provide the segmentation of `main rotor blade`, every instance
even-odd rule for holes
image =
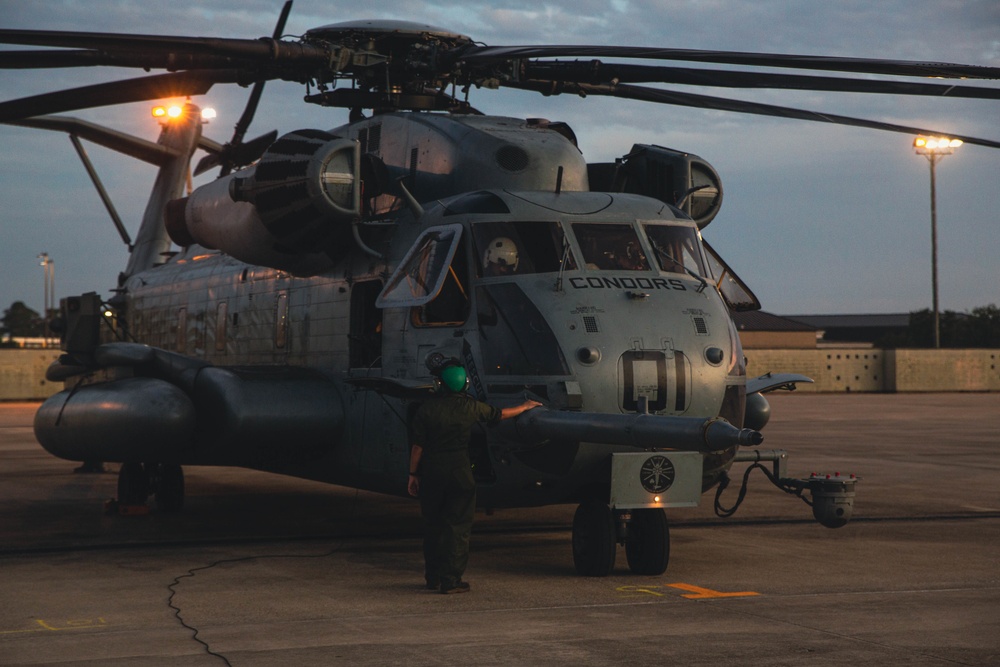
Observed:
[[[242,142],[258,107],[266,81],[262,79],[255,83],[250,95],[246,106],[234,129],[234,134],[228,146],[225,147],[223,154],[219,156],[222,168],[219,176],[227,175],[237,161],[237,155],[241,150]],[[272,35],[272,40],[278,40],[282,34],[293,4],[293,0],[287,0],[284,4]],[[252,149],[253,156],[245,162],[239,164],[246,164],[260,156]],[[268,144],[274,141],[273,137]]]
[[[261,69],[261,61],[249,58],[212,54],[181,53],[161,51],[139,52],[83,50],[19,50],[15,51],[0,51],[0,69],[30,69],[108,66],[150,69],[164,69],[173,71],[190,70],[246,68]]]
[[[247,142],[242,142],[238,144],[221,146],[218,151],[212,152],[201,159],[194,170],[193,175],[197,176],[212,168],[225,164],[240,165],[248,165],[260,157],[264,152],[277,139],[278,133],[276,129]]]
[[[218,59],[223,58],[261,63],[276,62],[288,63],[321,64],[330,63],[330,54],[326,48],[298,42],[280,41],[272,38],[244,39],[78,32],[0,29],[0,43],[87,49],[103,54],[109,61],[94,64],[119,64],[123,66],[150,67],[164,67],[170,69],[217,68],[228,65]],[[142,63],[145,59],[167,64],[130,64]]]
[[[894,75],[930,77],[1000,79],[1000,67],[980,66],[949,63],[927,63],[914,61],[822,56],[643,47],[573,45],[542,45],[538,46],[504,46],[490,47],[470,46],[455,56],[458,61],[473,64],[518,59],[549,57],[584,57],[588,58],[611,57],[722,63],[727,64]]]
[[[545,94],[572,93],[584,95],[600,95],[697,108],[718,110],[846,125],[909,134],[942,135],[961,140],[966,143],[1000,149],[1000,142],[933,130],[882,122],[766,104],[624,84],[608,86],[581,84],[565,84],[561,90],[555,91],[550,88],[550,82],[508,82],[501,85],[541,92]]]
[[[88,86],[28,97],[0,103],[0,122],[4,122],[59,112],[171,97],[183,97],[204,94],[216,83],[233,83],[241,81],[242,73],[235,70],[207,70],[209,71],[169,73]]]
[[[0,69],[30,69],[80,67],[109,64],[101,60],[103,54],[94,51],[86,50],[17,50],[0,52]]]
[[[1000,88],[995,88],[898,81],[875,80],[789,74],[741,72],[727,70],[699,69],[664,66],[635,65],[586,61],[569,62],[529,61],[523,65],[523,80],[568,81],[593,84],[632,83],[651,82],[733,88],[763,88],[935,96],[941,96],[983,99],[1000,99]]]
[[[237,144],[241,142],[254,116],[262,94],[265,81],[262,80],[255,83],[250,96],[248,103],[236,125],[234,134],[231,144]],[[287,0],[284,5],[272,35],[272,39],[277,40],[281,35],[283,31],[293,3],[292,0]]]

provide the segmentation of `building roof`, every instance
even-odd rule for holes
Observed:
[[[781,331],[785,332],[798,331],[815,331],[819,328],[803,322],[761,311],[748,311],[746,312],[733,312],[733,319],[739,331]]]
[[[901,314],[853,314],[831,315],[786,315],[785,318],[808,325],[817,329],[828,330],[838,328],[877,328],[881,329],[890,328],[908,328],[910,320],[910,313]]]

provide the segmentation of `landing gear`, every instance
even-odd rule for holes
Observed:
[[[583,576],[602,577],[608,575],[614,568],[617,544],[616,528],[614,516],[610,508],[604,503],[593,501],[580,504],[574,515],[572,541],[574,563],[577,573]]]
[[[161,511],[170,512],[178,512],[183,509],[185,488],[183,471],[180,465],[166,464],[159,464],[152,476],[153,488],[157,505]]]
[[[641,575],[659,575],[666,571],[669,559],[670,548],[669,529],[665,513],[660,508],[645,508],[622,511],[614,511],[606,504],[595,500],[580,504],[574,516],[572,541],[574,563],[577,573],[583,576],[602,577],[611,573],[614,568],[618,543],[624,543],[629,568],[633,573]]]
[[[145,505],[150,495],[154,495],[159,509],[168,512],[178,512],[184,507],[184,478],[181,466],[173,464],[143,464],[135,462],[123,463],[119,471],[117,491],[119,506],[140,506]]]
[[[627,560],[630,569],[633,573],[643,575],[659,575],[665,572],[669,561],[670,547],[669,529],[664,510],[657,508],[645,508],[631,510],[631,519],[627,525],[627,534],[625,543]]]
[[[145,504],[150,492],[150,477],[142,463],[128,462],[122,464],[119,471],[117,487],[117,500],[120,505],[133,506]]]

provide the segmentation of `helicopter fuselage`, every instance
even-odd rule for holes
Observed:
[[[222,253],[193,246],[161,266],[133,276],[125,285],[127,329],[134,340],[224,367],[312,367],[337,384],[340,403],[329,408],[343,416],[339,432],[323,433],[301,456],[256,460],[244,450],[249,466],[393,494],[404,494],[408,460],[407,415],[426,395],[395,396],[350,384],[356,378],[384,378],[398,384],[431,385],[426,359],[435,354],[462,359],[472,378],[471,393],[500,407],[520,403],[526,395],[543,401],[550,409],[615,414],[637,413],[713,418],[721,415],[740,426],[745,383],[742,353],[724,302],[701,276],[707,273],[699,233],[692,220],[660,201],[623,193],[499,191],[461,194],[430,206],[417,220],[409,211],[398,215],[384,260],[353,249],[334,269],[309,278],[240,262]],[[507,427],[480,432],[473,442],[481,504],[493,507],[533,505],[577,501],[600,481],[609,452],[629,450],[625,446],[552,439],[526,443]],[[412,259],[409,275],[383,295],[394,305],[376,308],[375,298],[404,266],[411,247],[430,239],[455,246],[448,264]],[[509,273],[490,276],[489,247],[499,237],[517,247],[517,265],[505,267]],[[190,450],[180,464],[239,459],[240,451],[218,452],[208,445]],[[706,459],[704,486],[710,486],[732,454],[731,450]],[[413,282],[432,284],[444,273],[438,293],[414,299]]]

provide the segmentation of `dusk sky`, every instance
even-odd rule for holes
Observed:
[[[591,97],[545,97],[528,92],[473,90],[472,105],[489,114],[562,120],[573,126],[588,161],[609,161],[626,154],[634,143],[657,144],[701,155],[721,173],[725,195],[722,212],[702,233],[759,296],[766,311],[781,314],[910,312],[931,306],[930,178],[927,159],[913,154],[912,136],[849,127]],[[947,0],[734,1],[728,0],[495,0],[367,2],[360,3],[296,0],[285,33],[296,36],[313,27],[357,19],[398,19],[425,23],[467,35],[486,45],[545,44],[629,45],[863,57],[1000,66],[1000,2]],[[43,271],[36,256],[45,251],[54,259],[57,298],[94,290],[108,298],[128,255],[66,134],[0,125],[0,311],[19,299],[40,312],[43,302]],[[937,165],[941,308],[961,312],[1000,301],[1000,149],[966,145]],[[283,3],[279,0],[238,0],[149,2],[122,0],[0,0],[0,27],[11,28],[251,38],[270,35]],[[872,119],[1000,141],[1000,102],[840,93],[677,88],[681,90]],[[346,122],[347,111],[306,105],[302,85],[271,81],[247,137],[278,129],[280,134],[302,128],[328,129]],[[155,174],[153,168],[92,144],[85,146],[131,235],[135,234]],[[84,69],[0,71],[0,101],[98,82],[144,75],[141,70]],[[146,102],[67,113],[154,141],[159,131]],[[228,141],[250,90],[221,84],[195,102],[219,112],[205,133],[219,142]],[[1000,88],[1000,81],[969,81],[971,85]]]

